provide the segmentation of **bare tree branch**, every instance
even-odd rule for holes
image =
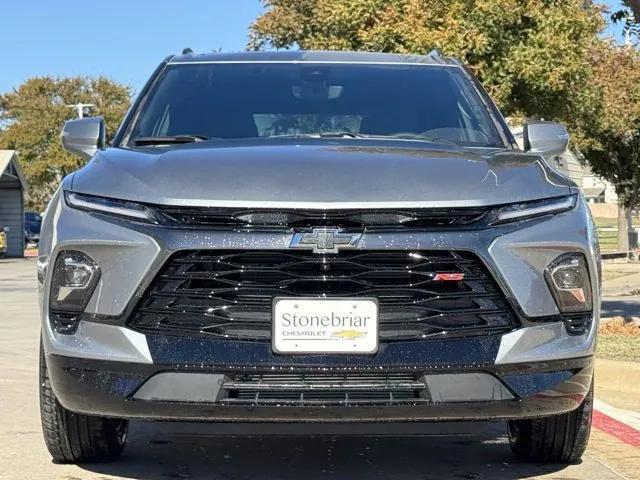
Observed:
[[[635,20],[636,23],[640,23],[640,0],[624,0],[625,5],[630,8],[633,13]]]

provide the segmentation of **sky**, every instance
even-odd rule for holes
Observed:
[[[233,51],[246,49],[249,24],[262,12],[262,3],[258,0],[66,0],[0,0],[2,38],[0,49],[3,65],[0,69],[0,94],[9,91],[31,76],[45,75],[60,76],[85,75],[104,75],[139,90],[158,64],[168,55],[181,52],[183,48],[190,47],[196,52],[209,52],[213,50]]]
[[[158,64],[168,55],[189,47],[196,52],[243,50],[246,46],[249,25],[262,11],[261,0],[58,0],[0,0],[2,35],[0,49],[3,65],[0,71],[0,94],[9,91],[30,77],[42,75],[61,76],[86,75],[103,75],[139,90]],[[621,39],[621,27],[610,27],[607,33]],[[613,9],[620,4],[620,0],[606,0]]]

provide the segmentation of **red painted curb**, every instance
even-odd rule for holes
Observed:
[[[599,411],[595,410],[593,412],[593,426],[598,429],[608,434],[613,436],[623,442],[631,445],[640,449],[640,432],[632,427],[613,418]]]

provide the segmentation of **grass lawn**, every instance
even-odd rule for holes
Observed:
[[[605,228],[610,227],[617,228],[617,218],[600,218],[596,217],[595,219],[594,217],[595,222],[599,229],[600,228]]]
[[[594,220],[599,230],[598,233],[600,245],[603,250],[616,250],[618,237],[617,226],[617,218],[600,218],[596,217]],[[636,228],[640,227],[640,219],[634,217],[633,222],[633,227]],[[616,229],[615,231],[603,230],[604,229],[610,229],[612,228]]]
[[[621,317],[615,317],[607,321],[603,321],[600,325],[597,349],[597,354],[601,357],[613,359],[640,362],[640,325],[634,322],[628,321]]]
[[[603,250],[615,250],[617,246],[618,235],[617,228],[617,219],[613,218],[594,218],[595,222],[598,228],[598,234],[600,245]],[[616,231],[607,231],[602,229],[616,228]]]
[[[598,339],[597,354],[601,357],[613,359],[640,362],[640,336],[633,336],[612,334],[610,335],[600,335]]]
[[[608,281],[634,274],[635,272],[622,271],[610,270],[604,270],[603,268],[603,279],[604,281]]]
[[[598,227],[599,228],[617,228],[617,218],[603,218],[597,217],[593,219]],[[633,228],[640,228],[640,218],[634,216],[633,221]]]

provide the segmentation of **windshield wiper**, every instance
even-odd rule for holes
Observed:
[[[201,135],[190,135],[187,134],[183,135],[164,136],[150,137],[138,137],[133,140],[134,144],[142,146],[147,145],[179,144],[191,143],[210,139],[209,137]]]
[[[318,132],[318,136],[322,138],[341,138],[345,137],[354,138],[363,138],[364,136],[359,134],[347,131],[330,131],[328,132]]]
[[[459,144],[451,140],[438,137],[434,137],[424,136],[420,134],[405,133],[391,134],[383,135],[385,134],[372,134],[356,133],[345,131],[338,131],[334,132],[321,132],[316,135],[322,138],[342,138],[346,137],[353,138],[384,139],[391,139],[412,140],[437,144],[442,144],[459,146]]]
[[[456,146],[460,146],[460,144],[452,140],[447,139],[439,137],[429,136],[418,134],[402,134],[389,135],[390,138],[394,138],[419,141],[437,144],[440,144]]]
[[[338,131],[334,132],[328,131],[330,132],[304,133],[287,134],[271,135],[267,137],[274,138],[342,138],[346,137],[351,138],[364,138],[367,136],[351,132],[345,131]]]
[[[269,135],[268,138],[346,138],[369,139],[396,140],[410,140],[435,144],[439,144],[450,145],[460,147],[461,145],[454,141],[438,137],[432,137],[419,134],[407,133],[385,134],[375,134],[357,133],[346,131],[326,131],[328,132],[306,133],[287,134],[277,135]]]

